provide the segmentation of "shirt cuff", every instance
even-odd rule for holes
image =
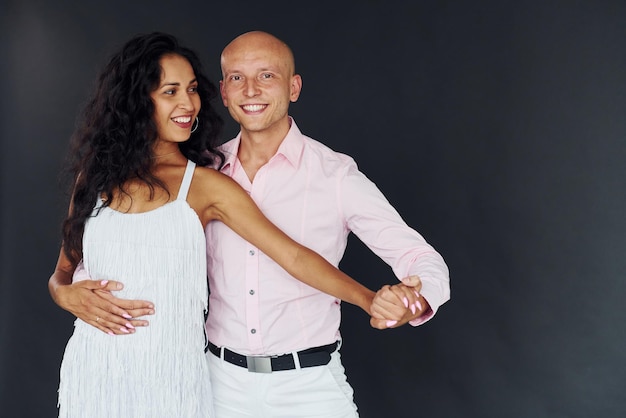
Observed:
[[[421,316],[411,321],[409,321],[409,324],[414,327],[422,324],[428,321],[433,317],[435,313],[430,306],[429,306],[428,310],[424,312]]]

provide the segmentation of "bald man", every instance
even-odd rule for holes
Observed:
[[[290,103],[298,100],[302,87],[302,78],[296,74],[293,53],[284,42],[265,32],[248,32],[234,39],[221,53],[222,78],[220,85],[221,97],[230,114],[240,125],[241,133],[221,147],[226,159],[221,171],[234,179],[246,190],[268,218],[296,241],[312,249],[337,267],[344,253],[349,233],[353,233],[393,268],[396,277],[406,280],[406,285],[384,286],[377,294],[379,310],[374,312],[370,323],[377,328],[396,327],[406,323],[417,326],[433,317],[439,307],[449,299],[448,269],[442,257],[413,229],[406,224],[373,183],[360,172],[353,160],[302,134],[288,112]],[[258,417],[359,417],[340,357],[340,301],[294,279],[269,258],[220,222],[212,222],[206,228],[209,286],[211,290],[207,323],[208,353],[217,418]],[[135,327],[148,325],[143,316],[158,308],[148,302],[117,299],[106,292],[122,284],[85,281],[81,286],[92,286],[97,299],[90,295],[82,300],[54,297],[56,285],[51,286],[51,293],[59,305],[103,330],[117,334],[135,332]],[[407,291],[417,295],[409,299],[415,303],[407,302]],[[92,319],[97,316],[104,319],[96,324]],[[104,328],[103,323],[122,327]]]
[[[295,240],[315,250],[333,264],[338,265],[344,253],[349,232],[353,232],[391,266],[398,277],[418,276],[421,288],[419,303],[409,307],[402,321],[417,325],[429,319],[449,297],[448,270],[441,256],[415,231],[406,225],[377,188],[359,171],[353,160],[302,134],[288,112],[290,103],[298,100],[302,87],[302,79],[295,71],[293,53],[284,42],[265,32],[250,32],[237,37],[224,49],[221,57],[222,79],[220,89],[223,103],[241,128],[239,135],[222,146],[226,161],[221,171],[236,180],[252,197],[266,216]],[[210,359],[215,405],[219,417],[356,417],[358,413],[340,359],[340,305],[337,299],[290,279],[277,265],[220,223],[213,223],[206,229],[211,293],[207,335],[210,342]],[[288,358],[285,367],[268,374],[250,371],[249,356]]]

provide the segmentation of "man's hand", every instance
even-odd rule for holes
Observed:
[[[395,328],[420,317],[424,313],[429,311],[430,307],[428,303],[419,292],[421,289],[421,281],[418,276],[408,276],[400,283],[392,286],[388,285],[384,286],[377,292],[371,307],[372,316],[370,320],[371,326],[378,329]]]
[[[141,318],[142,316],[154,314],[154,307],[152,303],[147,301],[121,299],[112,295],[111,291],[121,290],[123,286],[121,282],[111,281],[81,280],[72,284],[58,285],[50,290],[54,300],[60,307],[70,312],[78,318],[108,334],[113,335],[129,334],[134,333],[136,327],[148,326],[149,322]]]

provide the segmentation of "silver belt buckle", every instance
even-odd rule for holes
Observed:
[[[267,356],[246,356],[247,363],[247,367],[248,371],[252,372],[261,373],[272,373],[271,357]]]

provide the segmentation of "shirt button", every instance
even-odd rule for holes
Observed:
[[[254,295],[255,293],[255,292],[252,288],[249,292],[250,295]]]
[[[256,333],[256,329],[251,329],[251,333],[254,334]]]
[[[250,256],[254,256],[255,255],[255,251],[254,250],[250,250],[249,253]]]

